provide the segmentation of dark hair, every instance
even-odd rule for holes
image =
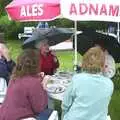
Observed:
[[[18,77],[22,77],[26,75],[36,75],[39,71],[40,73],[39,66],[39,59],[38,52],[34,49],[26,49],[18,56],[16,66],[14,70],[13,71],[13,75],[12,73],[11,79],[14,80]]]

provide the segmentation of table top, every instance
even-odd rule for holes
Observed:
[[[74,73],[70,72],[61,73],[63,72],[59,73],[57,73],[51,77],[51,80],[49,82],[51,83],[48,83],[48,87],[47,92],[50,98],[58,100],[63,101],[64,94],[66,89],[67,89],[68,86],[71,81],[72,77]],[[107,119],[107,120],[111,120],[110,116],[108,114]],[[51,89],[51,91],[49,91],[49,90],[49,85]],[[58,88],[58,91],[55,89]],[[61,89],[62,87],[63,89],[64,90]],[[61,91],[59,91],[60,88]]]
[[[73,74],[72,72],[61,72],[57,73],[51,77],[51,78],[48,82],[47,86],[47,90],[48,96],[54,99],[56,99],[62,101],[63,99],[63,98],[65,91],[70,83],[72,78]]]

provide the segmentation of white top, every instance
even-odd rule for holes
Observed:
[[[107,52],[104,54],[106,54],[105,57],[105,70],[104,75],[110,78],[112,78],[115,74],[116,73],[115,64],[114,58]]]
[[[7,90],[7,84],[5,79],[4,78],[0,78],[0,103],[3,103]]]

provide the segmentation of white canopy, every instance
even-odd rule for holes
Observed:
[[[61,13],[63,17],[71,20],[75,21],[75,30],[77,31],[77,23],[76,21],[103,21],[116,22],[120,22],[120,0],[63,0],[59,1],[61,2]],[[77,64],[77,35],[75,35],[75,64]],[[119,40],[119,30],[118,31],[118,42]],[[119,29],[119,27],[117,28]]]
[[[80,20],[81,21],[107,21],[116,22],[120,22],[120,0],[61,0],[61,12],[64,18],[66,18],[76,21]]]

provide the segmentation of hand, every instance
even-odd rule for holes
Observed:
[[[51,54],[55,57],[53,59],[55,63],[58,61],[55,51],[51,51]]]
[[[56,52],[55,51],[51,51],[51,54],[54,56],[56,56]]]
[[[51,76],[49,75],[45,75],[41,83],[44,89],[48,88],[47,87],[48,80],[50,80]]]
[[[38,75],[43,78],[44,78],[45,74],[44,72],[40,72]]]

